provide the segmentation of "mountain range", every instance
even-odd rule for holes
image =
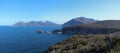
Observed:
[[[14,24],[13,26],[57,26],[61,24],[57,24],[50,21],[44,21],[46,22],[40,21],[32,21],[28,22],[19,22]]]

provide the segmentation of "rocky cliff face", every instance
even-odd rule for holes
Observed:
[[[120,31],[120,29],[108,28],[89,28],[81,27],[77,27],[73,28],[69,27],[70,28],[63,28],[62,31],[63,34],[106,34],[113,33],[119,31]]]
[[[84,17],[77,17],[79,18],[75,18],[63,24],[63,27],[67,27],[80,25],[90,23],[97,22],[99,20],[96,20]]]
[[[49,21],[44,22],[40,21],[32,21],[30,22],[19,22],[14,24],[13,26],[58,26],[60,25]]]
[[[120,31],[120,20],[106,20],[104,21],[100,21],[92,23],[80,25],[79,26],[65,27],[59,30],[52,31],[54,32],[54,33],[58,31],[60,32],[60,31],[64,34],[104,34],[113,33],[119,31]]]

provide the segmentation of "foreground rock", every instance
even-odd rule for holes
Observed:
[[[66,40],[53,45],[49,47],[48,51],[45,53],[120,53],[120,33],[115,33],[113,34],[105,34],[91,35],[76,35]]]

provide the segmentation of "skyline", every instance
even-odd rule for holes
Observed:
[[[113,20],[113,19],[116,20],[120,20],[120,9],[119,11],[120,7],[119,8],[120,4],[120,0],[0,0],[0,25],[12,25],[17,22],[21,21],[25,22],[34,21],[47,21],[47,20],[60,24],[62,24],[66,22],[71,19],[78,17],[83,17],[92,18],[98,20],[110,20],[108,19]]]

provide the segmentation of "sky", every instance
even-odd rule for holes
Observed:
[[[120,20],[120,0],[0,0],[0,25],[12,25],[17,22],[22,21],[26,22],[33,21],[47,21],[47,20],[60,24],[62,24],[66,22],[71,19],[78,17],[83,17],[92,18],[98,20]]]

